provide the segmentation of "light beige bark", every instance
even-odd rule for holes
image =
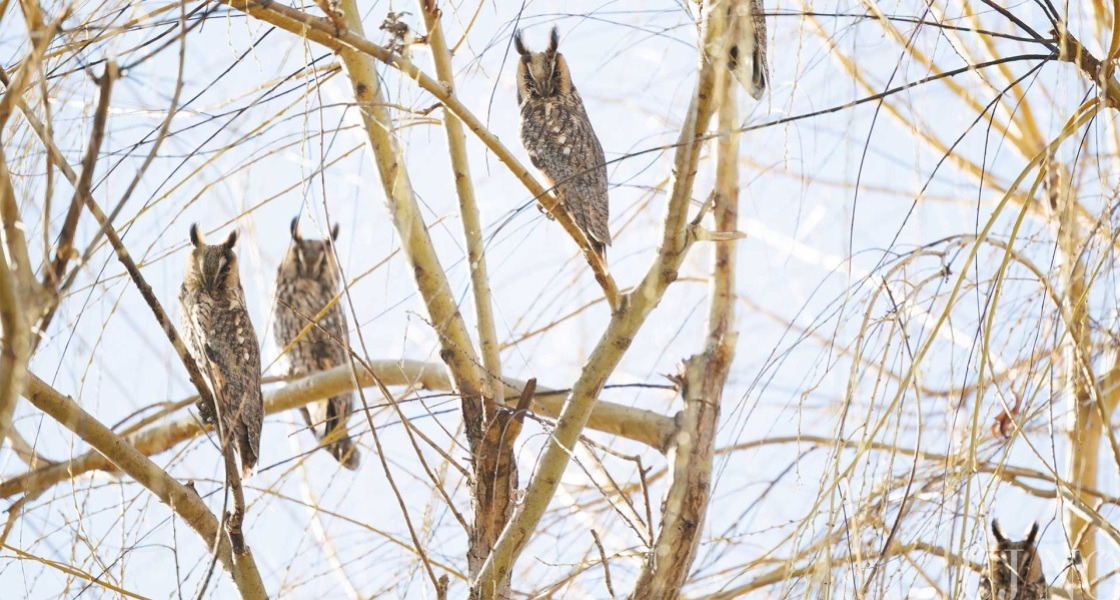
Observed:
[[[27,374],[27,366],[31,352],[31,326],[39,313],[42,302],[42,289],[33,272],[24,232],[26,228],[20,216],[19,207],[20,201],[13,186],[4,148],[0,146],[0,252],[6,255],[0,258],[0,444],[6,436]],[[31,84],[33,75],[38,71],[43,54],[69,11],[65,11],[49,23],[43,23],[41,13],[36,4],[21,5],[33,42],[19,69],[12,78],[7,79],[4,94],[0,98],[0,139],[15,108],[22,103],[22,95]]]
[[[600,339],[587,359],[527,488],[522,503],[505,529],[474,585],[481,598],[494,598],[495,582],[509,578],[517,560],[535,531],[555,494],[579,436],[586,425],[599,392],[672,282],[676,280],[681,263],[695,240],[698,228],[688,225],[687,215],[702,145],[713,110],[713,71],[710,64],[701,60],[697,85],[679,136],[673,166],[674,179],[666,210],[661,241],[658,252],[646,274],[633,290],[624,295]]]
[[[450,111],[445,110],[443,119],[465,237],[476,315],[479,346],[482,357],[482,378],[485,384],[481,397],[481,414],[463,413],[478,424],[468,423],[467,434],[474,456],[474,475],[475,479],[474,512],[467,568],[473,577],[479,571],[513,509],[513,495],[518,486],[518,473],[512,447],[516,434],[501,425],[509,421],[500,419],[496,409],[504,403],[504,392],[486,263],[481,223],[467,156],[465,135],[460,120]],[[419,10],[423,16],[427,33],[427,42],[432,55],[436,76],[451,94],[455,94],[451,58],[440,21],[440,11],[433,0],[418,0]],[[506,581],[502,594],[508,592]]]
[[[25,396],[31,403],[92,446],[114,465],[150,491],[168,506],[199,534],[206,545],[217,552],[218,559],[230,574],[242,597],[255,600],[268,598],[263,582],[251,553],[235,554],[227,537],[218,522],[197,493],[174,479],[126,441],[119,437],[83,410],[71,399],[59,393],[34,375],[29,375]]]
[[[589,423],[590,427],[660,448],[665,446],[675,427],[673,419],[649,411],[598,401]],[[354,378],[349,368],[344,366],[310,376],[264,394],[266,414],[275,414],[354,390]],[[452,383],[442,365],[417,361],[398,361],[387,360],[369,362],[374,374],[361,370],[357,373],[358,386],[373,387],[375,374],[385,385],[444,391],[452,390]],[[114,465],[97,452],[90,452],[72,459],[33,470],[0,483],[0,498],[41,490],[63,481],[94,471],[114,470]],[[204,433],[194,415],[185,415],[157,424],[123,438],[143,454],[149,456],[163,452]],[[567,392],[538,389],[533,407],[539,413],[554,417],[559,414]],[[506,397],[516,398],[525,384],[519,381],[506,379]]]
[[[712,242],[707,330],[702,352],[687,359],[677,380],[685,407],[677,419],[680,424],[669,451],[670,478],[662,507],[660,528],[629,597],[634,600],[649,598],[676,599],[686,581],[702,538],[711,492],[711,470],[723,391],[734,356],[738,333],[735,326],[735,274],[737,241]],[[735,231],[737,227],[739,191],[738,178],[738,148],[739,144],[736,89],[726,59],[729,53],[727,13],[710,5],[706,8],[710,55],[714,63],[714,94],[719,103],[716,152],[716,181],[713,199],[713,213],[716,231]]]
[[[1113,432],[1105,428],[1117,406],[1115,395],[1094,389],[1088,362],[1091,325],[1087,308],[1088,294],[1085,267],[1082,261],[1083,237],[1075,217],[1079,204],[1072,193],[1069,173],[1053,157],[1048,161],[1047,194],[1054,221],[1060,258],[1060,286],[1063,291],[1063,309],[1068,315],[1069,331],[1063,346],[1063,362],[1066,372],[1070,420],[1066,433],[1070,445],[1066,476],[1070,491],[1084,505],[1095,507],[1096,503],[1090,491],[1098,486],[1101,450],[1106,434],[1115,460],[1120,468],[1120,455]],[[1063,511],[1064,530],[1072,548],[1081,553],[1083,565],[1067,570],[1066,590],[1073,598],[1082,595],[1094,598],[1097,575],[1097,533],[1094,525],[1074,504],[1067,504]],[[1075,64],[1088,79],[1094,83],[1112,109],[1120,105],[1120,82],[1076,39],[1062,31],[1059,36],[1062,58]],[[1112,368],[1112,372],[1120,369],[1119,354]]]
[[[361,34],[361,29],[338,30],[330,20],[309,15],[300,10],[267,0],[219,0],[220,2],[270,24],[339,52],[351,50],[392,66],[442,103],[443,107],[462,121],[468,130],[482,141],[498,160],[507,166],[533,196],[580,247],[607,299],[613,308],[618,306],[619,291],[605,264],[592,248],[588,240],[566,211],[560,209],[556,196],[548,191],[495,135],[443,84],[426,74],[406,58],[370,41]]]

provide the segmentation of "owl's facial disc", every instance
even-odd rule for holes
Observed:
[[[548,52],[529,54],[526,68],[530,86],[537,97],[544,98],[551,97],[557,92],[556,77],[556,55]]]

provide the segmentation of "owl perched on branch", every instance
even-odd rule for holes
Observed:
[[[304,239],[298,232],[298,217],[292,220],[290,229],[292,242],[278,270],[277,277],[277,313],[274,330],[277,342],[282,349],[292,345],[288,355],[288,376],[303,376],[347,364],[348,335],[345,314],[337,302],[320,319],[314,320],[340,292],[340,274],[332,248],[339,234],[339,226],[335,225],[328,239]],[[304,420],[315,436],[341,465],[355,471],[359,465],[359,452],[348,435],[346,424],[353,410],[352,393],[349,392],[299,408]],[[295,341],[306,327],[303,337]]]
[[[722,5],[727,11],[728,18],[729,54],[727,58],[729,68],[742,87],[756,100],[760,99],[768,86],[767,33],[762,0],[692,0],[692,6],[697,23],[703,26],[705,19],[704,11],[706,3],[716,8]]]
[[[217,245],[206,245],[195,223],[190,226],[190,240],[194,248],[190,254],[179,296],[182,313],[182,328],[186,344],[213,393],[222,435],[221,443],[223,450],[231,442],[240,458],[242,476],[247,477],[258,461],[264,410],[261,389],[261,367],[258,341],[248,313],[240,280],[237,257],[233,250],[238,238],[237,231],[231,232],[225,242]]]
[[[982,600],[1042,600],[1051,598],[1037,550],[1038,523],[1034,523],[1024,540],[1015,542],[1009,540],[1002,534],[997,521],[993,519],[991,526],[995,541],[989,549],[988,564],[981,578],[978,597]]]
[[[602,256],[610,243],[607,174],[603,150],[590,122],[581,98],[573,84],[567,61],[558,51],[558,31],[553,27],[547,49],[542,52],[530,52],[523,43],[520,31],[515,34],[514,43],[520,58],[517,74],[517,98],[520,110],[520,136],[534,166],[540,169],[555,189],[561,203],[598,253]]]

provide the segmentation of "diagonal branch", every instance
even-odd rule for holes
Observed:
[[[85,153],[83,157],[81,173],[76,183],[72,199],[63,223],[54,260],[47,272],[46,277],[51,287],[55,288],[60,281],[68,263],[74,252],[73,243],[82,206],[89,195],[93,176],[103,141],[113,85],[120,73],[115,62],[111,60],[106,63],[104,74],[96,79],[100,89],[97,107],[95,111],[92,128]]]
[[[1113,75],[1113,69],[1108,67],[1093,55],[1069,31],[1064,30],[1051,32],[1058,39],[1059,51],[1059,60],[1072,63],[1099,89],[1099,93],[1105,98],[1108,105],[1113,108],[1120,108],[1120,83]]]
[[[556,196],[537,181],[528,170],[443,83],[435,80],[405,58],[371,42],[362,35],[360,26],[341,32],[328,19],[311,16],[299,10],[268,0],[217,0],[235,9],[240,10],[262,21],[339,52],[352,50],[394,67],[442,103],[446,110],[455,116],[493,152],[511,171],[565,230],[579,246],[612,307],[618,307],[619,291],[604,262],[599,259],[586,237],[575,224],[568,213],[560,208]],[[347,19],[357,19],[348,15]]]
[[[30,375],[25,396],[31,403],[95,448],[117,467],[153,493],[200,535],[207,546],[213,548],[213,542],[217,541],[216,551],[219,560],[230,573],[243,598],[262,599],[267,597],[260,574],[250,553],[235,556],[225,535],[219,535],[219,523],[197,493],[174,479],[126,441],[119,437],[83,410],[71,399],[59,393],[34,375]]]
[[[493,597],[495,582],[510,576],[515,562],[532,536],[555,494],[579,436],[586,425],[600,391],[652,311],[658,304],[671,283],[676,280],[681,263],[695,238],[686,221],[702,143],[713,111],[713,70],[709,62],[701,59],[696,88],[677,143],[673,167],[674,179],[664,219],[662,241],[657,255],[640,283],[630,292],[624,295],[619,309],[614,312],[604,333],[588,358],[564,408],[563,412],[538,464],[520,507],[505,529],[474,584],[483,598]],[[709,30],[701,42],[705,48],[712,38]]]

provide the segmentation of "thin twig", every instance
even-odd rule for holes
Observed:
[[[615,594],[613,587],[609,567],[609,563],[604,548],[597,531],[595,529],[591,529],[592,536],[599,553],[604,572],[604,581],[610,598],[614,598]]]
[[[93,447],[129,476],[149,490],[174,511],[201,536],[208,548],[217,542],[217,557],[231,574],[243,598],[262,599],[267,598],[259,572],[250,555],[235,561],[229,541],[221,533],[219,524],[197,493],[174,479],[131,445],[119,437],[83,410],[71,399],[62,395],[34,375],[30,375],[25,395],[31,403]]]
[[[565,210],[561,210],[556,196],[537,181],[531,173],[467,107],[441,83],[424,73],[406,58],[385,48],[372,43],[351,26],[349,30],[339,33],[329,20],[312,16],[301,11],[269,0],[218,0],[232,8],[243,11],[258,19],[342,53],[351,49],[396,68],[437,99],[491,150],[512,172],[579,246],[612,307],[618,307],[619,292],[614,280],[584,235]],[[359,100],[364,104],[370,101]]]
[[[95,79],[100,91],[86,150],[81,163],[81,170],[60,232],[54,260],[48,270],[46,283],[52,288],[57,288],[68,263],[74,255],[73,243],[77,228],[79,215],[87,197],[89,197],[92,180],[103,142],[113,86],[120,74],[117,64],[114,60],[107,60],[103,74]]]

